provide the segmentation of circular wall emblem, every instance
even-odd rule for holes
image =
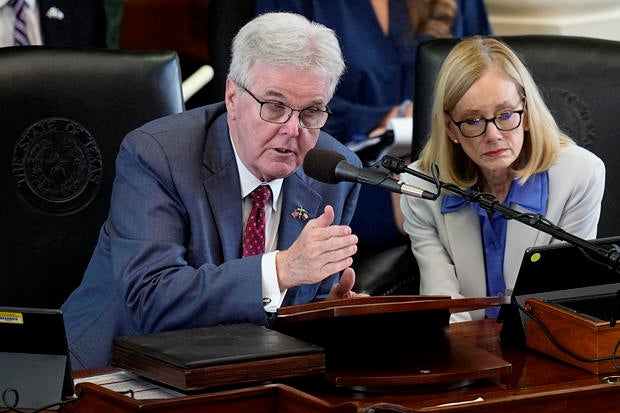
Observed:
[[[587,104],[572,91],[561,89],[544,90],[544,95],[556,121],[561,130],[574,140],[581,146],[591,150],[595,143],[597,132],[592,117],[591,112]]]
[[[98,192],[101,185],[103,174],[103,162],[100,148],[90,132],[77,122],[64,118],[46,118],[38,121],[26,129],[16,142],[13,153],[12,173],[19,193],[32,206],[44,212],[59,215],[69,215],[82,209],[90,203]]]

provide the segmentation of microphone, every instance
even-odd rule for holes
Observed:
[[[321,182],[333,184],[343,181],[348,181],[375,186],[391,192],[408,195],[421,198],[434,200],[436,198],[434,194],[416,187],[397,181],[375,168],[359,168],[349,163],[342,154],[332,151],[324,149],[314,148],[309,151],[304,160],[303,166],[305,174]]]

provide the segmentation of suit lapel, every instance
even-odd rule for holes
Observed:
[[[319,194],[302,179],[299,172],[297,172],[284,180],[282,191],[283,198],[279,233],[278,246],[279,249],[286,249],[294,242],[303,228],[309,220],[315,218],[323,212],[319,210],[322,198]],[[307,220],[302,216],[294,216],[294,212],[300,209],[307,212]]]
[[[469,269],[458,277],[465,277],[465,274],[481,274],[484,278],[485,270],[484,258],[482,246],[481,232],[479,222],[476,215],[472,220],[473,212],[467,207],[451,213],[445,214],[446,229],[455,264],[457,268],[465,268]],[[460,282],[465,284],[465,281]]]
[[[454,262],[457,268],[468,268],[468,270],[458,274],[462,284],[479,285],[485,286],[485,267],[483,246],[480,227],[478,218],[472,220],[470,208],[463,208],[453,213],[445,214],[445,219],[450,246],[452,250]],[[529,246],[535,245],[539,231],[513,219],[508,221],[507,226],[506,253],[504,257],[504,275],[507,287],[514,285],[524,251]],[[486,295],[485,290],[480,290],[481,296]]]
[[[241,257],[242,233],[243,229],[242,216],[242,203],[238,171],[226,121],[226,116],[222,115],[217,118],[211,126],[207,126],[205,150],[203,160],[205,178],[204,183],[205,194],[208,200],[211,213],[219,235],[223,261],[235,259]]]

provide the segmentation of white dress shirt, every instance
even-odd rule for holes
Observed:
[[[0,47],[14,46],[14,12],[12,7],[8,5],[9,0],[0,0]],[[24,16],[26,23],[27,34],[31,45],[43,45],[42,38],[38,6],[36,0],[26,0],[26,8],[24,12]]]
[[[252,201],[248,195],[258,186],[262,184],[269,184],[272,194],[265,208],[265,253],[262,258],[261,264],[262,268],[262,286],[265,312],[275,312],[280,306],[285,296],[286,290],[281,291],[278,283],[275,258],[276,259],[278,235],[278,229],[280,221],[282,200],[281,193],[283,179],[274,180],[267,183],[260,181],[248,170],[240,159],[234,145],[231,140],[237,163],[241,186],[241,192],[243,200],[243,221],[244,229],[252,208]]]

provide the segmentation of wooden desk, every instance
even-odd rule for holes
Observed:
[[[127,401],[125,396],[118,396],[107,390],[101,392],[108,403],[97,407],[117,412],[124,412],[150,410],[159,412],[196,411],[210,407],[218,411],[247,413],[251,411],[287,413],[291,412],[349,412],[353,411],[370,413],[405,412],[496,412],[500,411],[533,413],[566,412],[605,412],[620,411],[620,385],[605,382],[603,374],[599,376],[522,348],[516,348],[500,345],[499,338],[500,325],[493,320],[485,320],[450,325],[451,333],[480,346],[512,363],[512,373],[473,383],[469,386],[447,390],[440,390],[429,388],[410,389],[399,393],[365,393],[337,388],[318,377],[292,380],[279,384],[201,394],[158,402],[147,402]],[[83,393],[90,396],[61,410],[65,412],[99,411],[92,402],[101,398],[92,384]],[[441,405],[471,401],[479,398],[483,401],[447,406]],[[119,409],[108,409],[115,403],[119,403]]]
[[[536,413],[563,412],[601,412],[620,411],[620,385],[603,382],[604,375],[598,376],[523,348],[511,347],[500,345],[499,336],[501,325],[492,320],[483,320],[450,325],[451,333],[470,341],[487,350],[503,358],[512,364],[512,373],[476,383],[467,387],[445,391],[421,391],[418,395],[411,392],[400,394],[371,394],[349,393],[322,386],[296,385],[299,389],[334,404],[355,399],[363,408],[382,403],[383,410],[376,406],[373,411],[379,413],[383,411],[422,412],[496,412],[500,411]],[[456,403],[478,399],[478,396],[485,401],[452,406],[436,407],[447,403]],[[401,409],[389,410],[397,406]]]

